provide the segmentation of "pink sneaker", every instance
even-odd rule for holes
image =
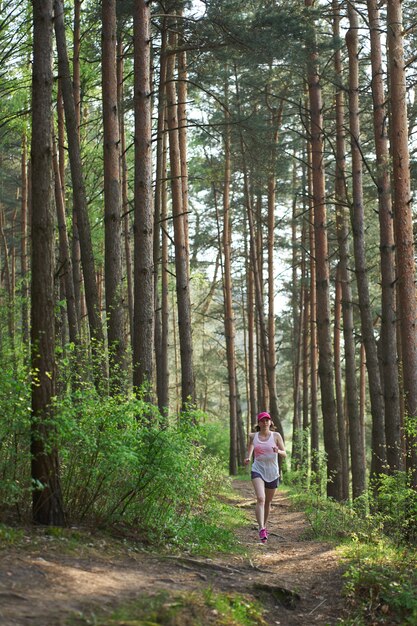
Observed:
[[[259,532],[259,537],[262,543],[266,543],[267,541],[268,536],[268,532],[266,528],[262,528]]]

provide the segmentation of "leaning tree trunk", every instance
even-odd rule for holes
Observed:
[[[52,0],[34,0],[33,7],[32,119],[32,144],[31,149],[32,171],[32,210],[31,231],[32,253],[31,274],[32,278],[31,291],[31,329],[32,405],[31,450],[32,506],[33,518],[36,523],[52,525],[64,525],[63,501],[60,483],[58,453],[52,438],[53,424],[52,402],[55,395],[55,330],[54,311],[55,307],[54,288],[54,229],[52,187],[52,91],[53,85],[52,62],[52,27],[53,7]]]
[[[152,135],[151,105],[150,64],[150,6],[145,0],[134,0],[134,82],[135,132],[135,191],[134,254],[134,318],[133,363],[134,367],[133,384],[138,389],[143,385],[147,386],[147,398],[151,398],[150,388],[153,372],[154,307],[153,260],[153,217],[152,194],[152,151],[151,147]]]
[[[359,85],[358,41],[359,19],[354,3],[350,1],[348,8],[350,27],[346,36],[346,40],[349,57],[349,122],[351,142],[352,168],[352,207],[351,211],[355,264],[355,270],[358,293],[362,335],[365,346],[372,419],[372,440],[371,477],[376,477],[386,470],[385,429],[385,420],[383,396],[376,342],[374,334],[373,319],[370,301],[365,245],[365,234],[362,180],[362,159],[360,142]]]
[[[416,276],[411,194],[409,161],[406,82],[403,44],[402,5],[401,0],[390,0],[387,5],[388,54],[390,77],[390,112],[391,148],[393,169],[394,209],[394,227],[397,256],[397,275],[399,298],[399,309],[402,352],[402,364],[406,415],[411,427],[407,443],[407,466],[412,474],[412,484],[417,490],[417,439],[415,432],[417,417],[417,297],[415,280]]]
[[[366,461],[361,443],[363,435],[360,422],[358,389],[356,371],[355,340],[355,332],[353,314],[353,304],[350,274],[349,218],[346,193],[346,176],[345,117],[344,96],[341,53],[339,48],[335,53],[335,72],[338,83],[336,87],[335,99],[336,117],[336,158],[335,191],[336,226],[339,256],[339,274],[342,292],[341,297],[343,324],[344,354],[346,385],[346,398],[349,429],[352,482],[352,494],[354,499],[364,492],[366,485]],[[339,433],[342,461],[344,472],[348,454],[346,433],[339,420]],[[340,20],[338,0],[333,0],[333,33],[336,41],[340,38]],[[344,499],[348,498],[348,483],[344,477]]]
[[[309,42],[311,51],[308,66],[308,82],[311,122],[312,181],[313,187],[317,297],[317,327],[319,354],[319,371],[323,419],[324,444],[327,457],[327,472],[328,476],[327,491],[328,495],[339,501],[342,497],[341,463],[338,434],[334,384],[332,344],[330,326],[329,268],[324,167],[323,130],[321,87],[319,79],[317,46],[315,39]],[[308,8],[313,4],[312,0],[305,0],[305,4]]]
[[[122,223],[121,219],[122,203],[120,171],[120,140],[117,77],[117,33],[116,0],[102,0],[102,89],[103,125],[104,202],[105,251],[104,268],[105,292],[110,383],[112,392],[117,392],[122,386],[122,374],[126,367],[126,348],[124,314],[124,297],[122,289],[123,270],[122,265]]]

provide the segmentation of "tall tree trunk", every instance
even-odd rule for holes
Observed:
[[[125,265],[127,289],[127,304],[130,342],[132,346],[134,331],[133,320],[134,314],[134,299],[133,278],[130,236],[131,231],[130,222],[130,210],[128,196],[128,172],[126,150],[126,138],[124,118],[124,90],[123,86],[124,82],[124,50],[122,36],[120,31],[117,36],[117,72],[119,121],[120,137],[120,167],[122,198],[122,210],[123,232],[125,259]]]
[[[72,81],[74,98],[75,116],[75,126],[77,131],[77,135],[80,141],[81,105],[81,77],[80,56],[81,34],[81,5],[83,0],[74,0],[73,52],[73,72]],[[81,260],[80,239],[78,231],[77,209],[75,198],[73,198],[72,217],[72,266],[78,321],[78,325],[81,329],[83,289],[82,264]],[[62,119],[62,126],[59,121],[58,137],[59,147],[59,153],[63,155],[64,143],[64,120],[63,103],[62,98],[58,98],[58,120]],[[64,159],[59,158],[60,163],[61,183],[65,185],[64,170]],[[60,79],[58,89],[62,91],[61,86],[61,81]],[[63,196],[65,199],[65,192]]]
[[[187,54],[185,48],[186,43],[184,37],[184,12],[182,8],[178,12],[179,19],[178,28],[178,45],[180,49],[177,56],[178,72],[178,130],[181,167],[182,208],[184,216],[184,229],[187,249],[189,249],[188,198],[188,168],[187,145],[187,109],[188,87]],[[189,264],[189,254],[187,260]]]
[[[301,390],[302,380],[301,376],[302,372],[302,351],[303,341],[302,330],[304,326],[305,306],[305,286],[302,281],[299,300],[299,315],[297,321],[297,333],[295,338],[293,355],[294,365],[294,378],[293,401],[293,421],[292,425],[293,429],[292,444],[292,469],[299,469],[302,461],[302,430],[301,417],[302,399]]]
[[[65,209],[58,159],[57,148],[54,140],[53,147],[53,163],[54,175],[55,201],[57,216],[59,238],[60,262],[60,274],[63,278],[65,289],[65,293],[68,323],[69,340],[76,345],[80,343],[80,332],[76,307],[70,248],[67,231]]]
[[[307,144],[308,176],[309,220],[310,279],[310,348],[311,394],[311,470],[317,481],[319,470],[319,436],[317,388],[318,388],[318,358],[317,325],[317,299],[315,233],[314,220],[315,209],[314,206],[312,176],[312,165],[311,142]]]
[[[262,206],[262,198],[259,191],[256,195],[256,203],[252,197],[251,201],[251,205],[255,210],[254,214],[255,234],[255,252],[257,260],[257,266],[260,273],[261,300],[265,304],[264,259],[263,221]],[[258,411],[262,407],[266,409],[269,405],[270,401],[270,394],[268,384],[268,376],[266,370],[266,362],[263,353],[264,346],[262,337],[263,329],[262,331],[257,307],[256,312],[257,350],[258,354],[257,361],[258,365],[257,369],[258,377],[258,398],[259,406]],[[265,330],[268,347],[268,359],[269,357],[269,352],[268,319],[264,314],[265,324]],[[249,187],[253,190],[254,184],[254,178],[253,174],[249,169],[248,174]],[[274,364],[276,359],[274,355]]]
[[[315,39],[308,42],[311,51],[308,66],[308,85],[311,121],[311,142],[314,213],[316,270],[317,296],[317,328],[319,352],[319,371],[323,419],[324,444],[327,457],[327,494],[339,501],[342,497],[341,462],[339,447],[334,386],[332,345],[330,327],[329,269],[324,169],[323,130],[321,87],[319,79],[317,46]],[[306,7],[312,7],[313,0],[305,0]]]
[[[14,306],[14,297],[12,279],[11,260],[7,240],[5,235],[4,226],[5,217],[4,216],[4,211],[0,211],[0,236],[4,254],[4,273],[7,296],[7,319],[8,333],[13,356],[13,360],[15,360],[15,347],[14,343],[15,335]]]
[[[163,136],[163,155],[162,170],[161,203],[162,242],[161,249],[161,354],[160,373],[161,379],[159,387],[158,401],[160,406],[169,407],[169,362],[168,358],[169,340],[169,280],[170,272],[169,249],[169,238],[167,229],[168,209],[167,166],[167,133],[165,132]]]
[[[64,104],[69,156],[74,200],[80,241],[81,257],[84,279],[85,293],[91,338],[93,345],[93,351],[99,365],[96,374],[96,384],[100,384],[99,376],[107,380],[107,369],[104,353],[104,338],[101,320],[95,266],[90,227],[78,132],[75,106],[66,45],[63,0],[54,0],[54,19],[58,58],[58,67],[61,81]]]
[[[358,39],[359,20],[354,2],[349,2],[348,9],[350,27],[346,35],[346,40],[349,57],[349,120],[351,143],[352,165],[352,205],[351,213],[356,277],[358,293],[362,335],[366,351],[366,360],[368,376],[372,418],[372,440],[371,477],[376,477],[385,471],[386,465],[385,434],[385,421],[383,395],[380,376],[380,369],[374,332],[367,271],[364,231],[364,216],[362,178],[362,160],[360,142],[359,86]]]
[[[361,445],[364,451],[363,453],[364,455],[366,450],[365,433],[365,426],[366,404],[367,393],[366,376],[366,353],[365,344],[361,341],[360,348],[360,362],[359,369],[360,403],[360,418],[361,428],[363,435]]]
[[[338,243],[339,259],[339,275],[342,291],[341,298],[343,322],[344,354],[346,387],[347,412],[349,423],[349,429],[352,481],[352,494],[354,499],[363,493],[366,487],[366,461],[361,444],[362,439],[356,370],[355,341],[355,332],[353,316],[353,305],[349,266],[350,266],[349,221],[346,193],[346,182],[345,111],[341,53],[339,48],[335,53],[335,70],[337,81],[335,97],[336,119],[336,162],[335,185],[336,229]],[[339,4],[337,0],[333,0],[333,32],[335,40],[340,39],[340,25]],[[341,433],[339,428],[339,435],[343,470],[346,470],[347,444],[346,432]],[[346,478],[344,475],[344,500],[348,497],[346,490]],[[339,418],[339,427],[344,429]],[[337,358],[334,365],[337,366]]]
[[[152,194],[152,154],[151,150],[152,132],[151,109],[150,60],[150,6],[145,0],[135,0],[134,9],[134,89],[135,111],[135,212],[134,235],[135,240],[134,265],[134,333],[133,350],[134,372],[133,381],[135,387],[139,388],[144,384],[149,386],[152,382],[153,366],[154,317],[153,250],[153,217]],[[148,396],[150,400],[150,390],[148,389]]]
[[[271,418],[274,424],[282,436],[284,436],[282,424],[279,415],[278,403],[275,372],[275,361],[270,363],[267,330],[264,312],[262,289],[261,270],[257,253],[255,224],[253,204],[249,186],[249,178],[242,132],[240,130],[240,138],[243,169],[244,185],[244,194],[248,220],[250,244],[250,253],[253,272],[256,309],[259,323],[260,339],[263,361],[266,372],[269,394],[269,406]],[[236,84],[237,96],[239,100],[239,89],[236,75]]]
[[[387,457],[387,462],[391,471],[401,469],[401,451],[400,408],[397,356],[397,344],[395,298],[395,255],[389,167],[389,155],[386,116],[386,99],[384,87],[384,72],[382,60],[379,9],[379,2],[375,0],[367,0],[370,34],[372,77],[372,93],[374,108],[374,137],[377,168],[376,173],[376,182],[378,194],[378,210],[380,228],[381,274],[381,353],[385,410],[385,426]]]
[[[120,143],[117,74],[117,33],[116,0],[102,0],[102,88],[103,124],[104,203],[105,248],[104,271],[106,311],[111,388],[116,393],[122,385],[121,376],[126,367],[126,355],[123,293],[122,288],[122,235],[121,206],[122,200],[120,178]]]
[[[161,47],[159,71],[158,106],[156,165],[155,200],[154,231],[154,264],[155,268],[154,277],[155,307],[155,336],[158,404],[161,413],[166,412],[169,404],[169,377],[167,351],[168,347],[167,342],[167,278],[168,278],[166,260],[167,247],[166,228],[166,137],[166,81],[167,59],[167,35],[166,20],[164,17],[161,28]],[[159,277],[162,281],[159,289]],[[163,241],[161,246],[161,237]]]
[[[225,117],[224,146],[224,175],[223,198],[223,255],[224,259],[223,266],[224,321],[226,344],[228,379],[229,403],[230,437],[229,471],[231,475],[236,475],[239,460],[238,443],[237,384],[236,371],[235,334],[235,324],[232,297],[232,283],[231,260],[232,256],[231,243],[231,221],[230,198],[231,172],[231,144],[230,117],[226,110]],[[226,86],[225,101],[228,101],[227,84]]]
[[[345,408],[343,389],[343,381],[340,334],[342,311],[342,284],[340,278],[340,263],[336,273],[335,303],[334,306],[334,350],[335,372],[336,407],[337,407],[338,429],[342,468],[342,476],[343,500],[349,500],[349,470],[346,429]]]
[[[25,346],[29,345],[29,299],[28,276],[28,188],[27,155],[27,144],[26,131],[22,136],[21,176],[21,184],[22,188],[21,197],[21,284],[22,306],[22,339]]]
[[[32,171],[32,207],[31,240],[32,244],[31,327],[31,364],[33,375],[32,386],[31,475],[33,487],[32,509],[34,522],[43,524],[64,525],[63,501],[60,483],[58,452],[50,438],[53,431],[53,416],[51,404],[55,394],[54,256],[54,227],[52,193],[52,89],[53,85],[52,64],[52,29],[53,7],[52,0],[33,0],[33,7],[32,117],[32,142],[31,149]]]
[[[299,260],[297,240],[297,214],[296,216],[297,203],[296,184],[297,184],[295,155],[293,155],[292,178],[292,209],[291,232],[292,264],[292,292],[291,297],[292,319],[292,332],[293,336],[292,343],[295,348],[292,355],[293,379],[293,422],[292,426],[293,430],[292,445],[292,465],[294,469],[299,469],[302,457],[301,406],[301,361],[302,339],[302,329],[304,322],[304,297],[305,293],[304,289],[303,276],[301,276],[301,281],[298,280],[298,268]]]
[[[394,227],[397,256],[397,276],[399,296],[399,312],[401,323],[402,362],[406,416],[415,432],[415,423],[417,419],[417,298],[415,280],[416,273],[415,269],[411,190],[410,181],[405,68],[403,47],[402,4],[401,0],[390,0],[387,5],[388,56],[390,76],[391,146],[393,166],[394,210]],[[413,487],[417,488],[417,436],[411,433],[408,437],[407,466],[411,470]]]
[[[181,362],[181,393],[183,409],[187,404],[195,402],[195,395],[193,361],[193,350],[191,326],[191,308],[190,287],[188,267],[188,258],[189,252],[187,246],[185,224],[182,201],[181,162],[178,129],[178,116],[177,97],[174,79],[175,55],[171,53],[168,59],[167,72],[167,96],[170,166],[175,252],[175,261],[179,332]],[[171,29],[169,38],[170,48],[175,48],[175,35]]]
[[[307,438],[308,434],[310,417],[309,412],[309,403],[310,399],[309,388],[310,379],[311,381],[309,358],[309,344],[310,306],[310,295],[307,286],[308,277],[306,276],[305,312],[304,318],[302,356],[302,375],[303,379],[302,384],[302,439],[302,459],[301,457],[303,473],[307,472],[309,457],[308,442]]]
[[[247,326],[248,346],[248,361],[249,405],[250,422],[255,423],[255,419],[257,412],[256,376],[255,373],[255,335],[254,284],[254,279],[253,270],[247,248],[247,238],[246,236],[245,247],[246,270],[247,282],[247,308],[248,322]]]
[[[271,152],[268,177],[268,189],[267,193],[268,199],[268,237],[267,241],[268,251],[268,332],[269,362],[275,366],[276,362],[275,335],[275,283],[274,272],[275,268],[274,257],[275,235],[275,220],[276,188],[276,153],[279,135],[279,129],[281,125],[283,108],[283,101],[278,109],[272,107],[271,114],[271,131],[272,135],[271,148]]]

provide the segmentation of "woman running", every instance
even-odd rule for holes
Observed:
[[[253,451],[254,453],[254,461],[251,468],[251,477],[255,492],[257,501],[255,511],[257,521],[259,528],[259,537],[262,543],[266,543],[268,538],[267,522],[269,515],[272,500],[279,483],[279,471],[278,454],[285,459],[286,455],[284,443],[280,434],[274,431],[274,427],[269,413],[263,411],[257,415],[257,425],[254,433],[250,433],[247,457],[244,464],[249,464]]]

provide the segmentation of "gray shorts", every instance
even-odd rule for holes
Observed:
[[[270,482],[265,481],[261,475],[257,472],[255,471],[251,471],[251,479],[257,478],[261,478],[264,482],[266,490],[267,489],[275,489],[277,488],[279,483],[279,479],[278,477],[274,480]]]

